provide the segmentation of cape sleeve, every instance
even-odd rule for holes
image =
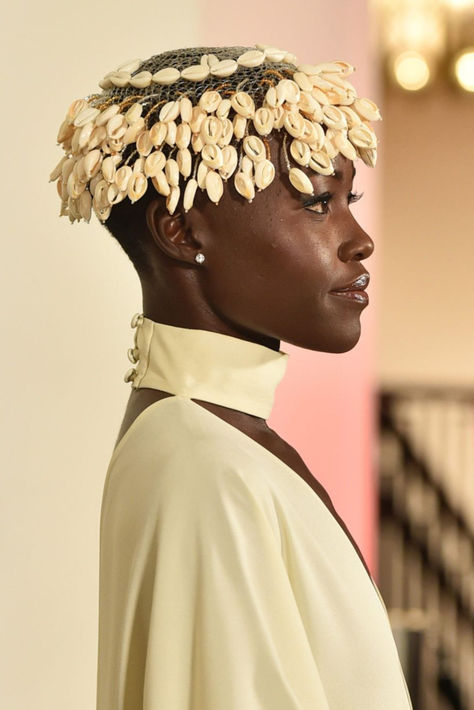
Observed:
[[[186,487],[172,482],[163,490],[156,520],[153,581],[152,585],[144,683],[143,710],[329,710],[324,690],[295,600],[281,550],[278,532],[273,527],[260,496],[246,481],[246,477],[233,466],[219,475],[200,475],[186,482]]]

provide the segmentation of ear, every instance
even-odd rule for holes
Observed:
[[[194,237],[193,232],[181,211],[178,208],[173,215],[170,215],[157,198],[149,203],[146,209],[146,219],[147,225],[154,242],[169,257],[194,264],[196,253],[200,250],[201,245]]]

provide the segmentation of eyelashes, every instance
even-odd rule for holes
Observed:
[[[329,202],[333,196],[333,193],[329,192],[326,192],[319,195],[305,199],[303,202],[303,206],[307,208],[312,206],[318,204],[324,205],[325,209],[322,212],[314,210],[309,210],[317,214],[326,214]],[[358,201],[363,196],[364,192],[359,193],[350,191],[348,194],[348,203],[352,203]]]

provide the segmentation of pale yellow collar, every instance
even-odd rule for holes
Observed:
[[[138,359],[132,384],[133,388],[152,388],[187,397],[211,402],[267,419],[272,410],[276,388],[284,376],[289,354],[283,351],[276,351],[268,347],[228,335],[206,330],[179,327],[157,322],[141,316],[138,321],[135,337],[135,355]]]

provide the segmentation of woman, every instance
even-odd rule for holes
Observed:
[[[358,97],[346,78],[353,69],[346,61],[300,66],[295,56],[264,44],[254,47],[186,48],[139,61],[103,77],[103,93],[71,106],[59,132],[68,155],[51,175],[58,178],[62,210],[72,221],[90,218],[91,208],[127,252],[139,275],[143,292],[143,313],[134,315],[135,341],[128,354],[134,365],[124,377],[133,387],[107,473],[102,500],[99,603],[98,710],[349,710],[401,710],[412,706],[383,602],[360,552],[321,484],[292,447],[267,425],[277,387],[285,372],[288,354],[280,350],[280,339],[311,350],[339,353],[352,349],[358,342],[368,274],[360,262],[371,255],[375,245],[350,212],[356,158],[375,166],[375,139],[367,117],[380,118],[376,105]]]

